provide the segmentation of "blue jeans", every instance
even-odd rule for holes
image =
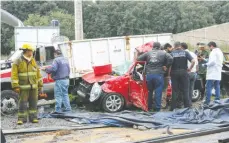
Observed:
[[[213,86],[215,90],[215,100],[220,100],[220,81],[218,80],[207,80],[206,85],[206,98],[204,104],[209,104],[211,99],[212,92]]]
[[[155,88],[155,97],[154,95],[155,103],[155,109],[156,111],[160,111],[161,107],[161,103],[162,93],[164,85],[164,75],[162,74],[147,74],[146,78],[148,91],[148,109],[151,110],[152,108],[153,96],[153,92]]]
[[[56,102],[55,107],[55,111],[58,112],[62,112],[61,105],[62,107],[62,102],[65,108],[65,110],[63,111],[67,112],[71,111],[71,107],[68,94],[69,81],[68,79],[64,79],[62,80],[57,80],[55,81],[54,94]]]

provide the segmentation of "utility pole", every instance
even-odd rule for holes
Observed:
[[[75,18],[75,40],[82,40],[83,38],[83,22],[82,7],[82,0],[74,0],[74,4]]]

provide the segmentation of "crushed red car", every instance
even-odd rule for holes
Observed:
[[[141,108],[146,111],[148,110],[147,103],[148,92],[146,82],[144,71],[144,62],[137,62],[131,63],[133,62],[127,62],[121,65],[114,68],[112,73],[103,75],[97,76],[91,76],[95,73],[90,73],[84,76],[82,81],[79,86],[77,91],[78,95],[89,100],[90,102],[94,102],[97,106],[101,104],[101,108],[108,112],[116,112],[122,110],[126,106],[134,105],[135,106]],[[90,77],[92,78],[87,78]]]

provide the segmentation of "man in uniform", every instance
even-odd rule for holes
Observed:
[[[189,52],[185,51],[181,48],[181,43],[179,42],[175,42],[174,47],[175,48],[171,53],[171,54],[173,58],[173,63],[171,69],[171,73],[169,71],[169,74],[171,74],[172,85],[172,99],[171,110],[175,109],[179,100],[177,100],[177,98],[179,99],[178,95],[183,95],[182,98],[184,103],[184,107],[187,108],[187,107],[191,107],[191,100],[189,97],[189,77],[188,72],[190,72],[194,66],[195,65],[195,61],[192,57]],[[188,61],[192,63],[191,64],[190,67],[188,67]],[[180,98],[181,100],[181,97]]]
[[[11,78],[12,80],[12,86],[13,90],[19,94],[19,102],[18,121],[18,125],[22,125],[23,123],[27,122],[27,117],[29,113],[29,120],[33,123],[38,123],[37,114],[38,91],[41,92],[43,86],[42,77],[39,69],[34,58],[33,57],[33,53],[34,49],[31,45],[27,44],[24,44],[21,49],[23,52],[22,56],[15,60],[12,66]],[[27,104],[29,101],[29,109],[27,112]]]
[[[208,51],[205,49],[205,44],[203,43],[199,43],[199,50],[198,55],[199,69],[198,74],[202,82],[201,98],[202,99],[204,98],[205,92],[206,76],[206,72],[207,68],[202,66],[202,64],[204,64],[205,63],[204,59],[208,59],[209,55]]]

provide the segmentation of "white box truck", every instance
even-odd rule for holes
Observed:
[[[39,45],[47,46],[48,45],[52,45],[52,38],[56,36],[59,36],[60,32],[60,31],[59,27],[45,26],[41,26],[43,27],[15,27],[14,33],[15,35],[15,51],[19,49],[24,43],[28,43],[34,45],[32,46],[36,47]]]

